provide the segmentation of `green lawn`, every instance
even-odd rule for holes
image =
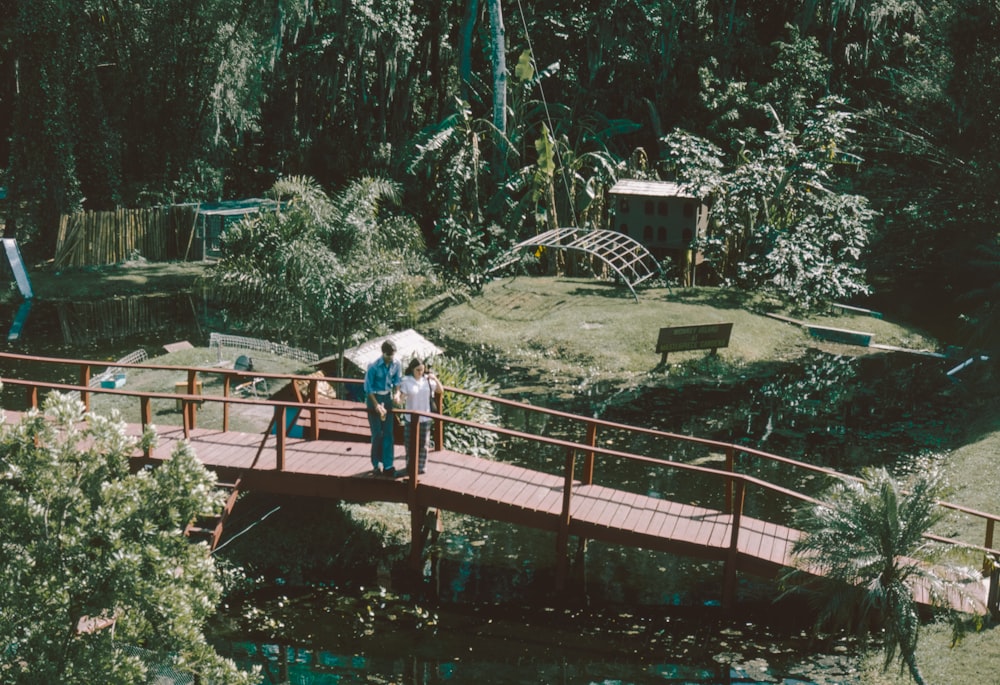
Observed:
[[[582,378],[626,381],[655,371],[661,359],[655,350],[659,329],[666,326],[731,322],[733,327],[729,346],[718,350],[718,360],[708,368],[715,372],[799,356],[807,346],[825,346],[851,354],[870,353],[871,349],[822,343],[810,337],[804,328],[765,316],[769,303],[741,293],[715,288],[654,289],[640,290],[637,303],[627,288],[591,279],[523,277],[490,282],[479,295],[425,317],[417,328],[433,340],[493,348],[510,365],[529,370],[554,382],[575,382]],[[873,333],[875,342],[918,350],[933,350],[934,342],[912,329],[867,315],[810,316],[810,323]],[[667,359],[670,374],[691,373],[706,364],[707,351],[672,352]]]

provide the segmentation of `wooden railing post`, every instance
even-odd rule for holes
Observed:
[[[565,588],[568,571],[568,550],[569,528],[571,517],[570,510],[572,498],[572,488],[574,479],[575,457],[575,450],[567,447],[562,508],[558,526],[556,544],[556,590],[561,591]]]
[[[582,485],[591,485],[593,482],[595,459],[595,452],[592,450],[585,452],[581,478]],[[585,444],[591,447],[596,446],[597,430],[597,424],[593,421],[587,421]]]
[[[443,443],[444,431],[444,422],[440,420],[435,420],[432,425],[433,437],[434,446],[436,450],[440,450],[444,449]],[[433,411],[439,415],[443,414],[443,392],[436,395],[432,395]]]
[[[410,427],[409,433],[405,446],[408,454],[413,455],[413,459],[408,459],[406,466],[406,472],[409,479],[409,484],[411,509],[415,502],[415,492],[418,481],[419,461],[419,444],[420,430],[419,425],[420,417],[410,413],[407,417],[409,423],[403,425]],[[407,432],[404,428],[404,436]]]
[[[181,399],[182,405],[182,419],[184,435],[185,439],[189,439],[192,428],[190,424],[190,414],[187,407],[189,400],[185,399]]]
[[[89,388],[91,373],[90,365],[82,364],[80,370],[80,385],[84,388]],[[84,406],[85,411],[89,413],[91,408],[90,405],[90,393],[85,390],[80,390],[81,401]]]
[[[225,401],[224,400],[222,409],[223,413],[223,421],[222,428],[223,432],[228,432],[229,426],[229,417],[230,403]],[[228,398],[230,394],[232,375],[227,373],[223,375],[223,397]]]
[[[723,512],[727,514],[732,514],[734,509],[733,502],[733,478],[725,478],[725,492],[724,497]],[[725,457],[725,469],[727,473],[734,474],[735,462],[735,448],[731,445],[726,448]]]
[[[991,518],[986,520],[986,529],[984,547],[987,549],[993,549],[993,543],[995,524],[995,520]],[[994,562],[989,555],[984,556],[983,575],[985,576],[993,570]]]
[[[309,440],[318,440],[320,436],[319,411],[319,406],[313,406],[309,411],[311,419],[310,422],[311,427]],[[318,405],[318,391],[319,385],[318,380],[311,380],[309,384],[308,402],[314,405]]]
[[[33,409],[39,409],[39,394],[38,387],[30,384],[27,388],[28,405]],[[33,440],[35,447],[40,446],[40,436],[36,433]]]
[[[193,369],[188,369],[187,390],[187,395],[195,395],[197,377],[197,371]],[[192,401],[185,404],[184,407],[185,411],[190,413],[189,424],[191,429],[196,428],[196,420],[197,406],[196,402]]]
[[[286,406],[275,406],[276,456],[276,469],[279,471],[284,471],[285,465],[286,434]]]
[[[738,546],[741,522],[746,492],[746,483],[741,477],[735,484],[735,498],[733,502],[731,536],[724,567],[724,582],[722,596],[722,606],[727,609],[732,607],[735,601],[735,597],[737,580]],[[735,476],[727,477],[731,487]]]
[[[140,420],[143,432],[144,433],[148,426],[152,423],[151,406],[151,399],[147,396],[142,396],[140,399]],[[149,447],[147,444],[143,449],[143,456],[147,459],[151,457],[151,452]]]

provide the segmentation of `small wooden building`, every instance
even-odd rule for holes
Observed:
[[[698,266],[703,262],[703,254],[695,249],[696,241],[706,236],[708,227],[708,207],[697,197],[682,186],[671,182],[625,179],[617,182],[609,191],[610,229],[624,233],[641,243],[660,261],[669,259],[674,269],[666,268],[668,273],[673,269],[685,285],[693,285],[697,279]]]

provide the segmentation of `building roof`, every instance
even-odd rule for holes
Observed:
[[[688,188],[679,184],[671,182],[630,179],[624,179],[616,182],[614,186],[610,189],[609,194],[642,196],[649,197],[679,197],[689,199],[698,199],[696,195]]]
[[[344,358],[362,370],[366,370],[370,364],[381,356],[381,345],[386,340],[390,340],[395,344],[397,349],[396,358],[400,360],[404,367],[414,355],[422,359],[432,358],[443,353],[442,349],[433,344],[413,329],[407,329],[402,331],[370,340],[356,347],[344,351]],[[315,366],[322,366],[337,359],[339,354],[316,361]]]
[[[202,215],[235,216],[258,212],[262,209],[275,209],[279,204],[273,199],[249,198],[240,200],[231,200],[208,203],[201,203],[197,205],[197,212]]]

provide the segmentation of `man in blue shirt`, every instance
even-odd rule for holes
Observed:
[[[389,477],[395,477],[394,460],[394,426],[392,416],[392,409],[402,381],[402,370],[400,362],[394,359],[396,348],[392,341],[386,340],[382,345],[382,356],[370,364],[365,374],[364,389],[371,432],[371,459],[374,475],[382,474]]]

